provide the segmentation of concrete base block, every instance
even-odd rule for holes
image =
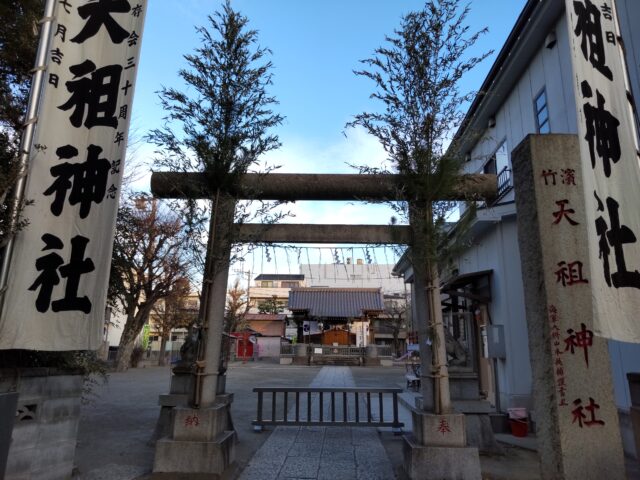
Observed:
[[[381,357],[380,361],[380,365],[383,367],[392,367],[393,365],[393,360],[389,358],[386,358],[382,359]]]
[[[496,441],[489,416],[485,414],[467,414],[465,419],[466,423],[466,427],[467,445],[473,447],[477,447],[480,452],[490,454],[504,454],[504,448]]]
[[[222,432],[229,429],[229,404],[223,404],[200,409],[196,409],[185,407],[177,407],[173,409],[173,421],[172,438],[177,441],[188,441],[205,442],[210,441]]]
[[[426,446],[418,444],[413,436],[405,435],[403,439],[404,468],[409,478],[413,480],[481,480],[481,471],[478,450],[473,447],[446,447]]]
[[[236,433],[232,431],[225,431],[217,436],[213,441],[180,441],[163,438],[156,443],[156,450],[152,478],[167,478],[167,474],[174,474],[189,475],[185,478],[215,478],[223,477],[231,469],[235,469],[235,453]]]
[[[282,365],[289,365],[293,364],[293,358],[291,357],[280,357],[280,362],[278,362]]]
[[[465,447],[466,443],[465,415],[461,414],[452,414],[438,415],[414,410],[412,411],[413,429],[413,434],[418,444],[424,445],[450,447]]]
[[[195,376],[190,372],[187,373],[183,372],[176,372],[174,369],[174,373],[171,378],[170,393],[175,394],[179,394],[190,395],[194,391],[195,385]]]

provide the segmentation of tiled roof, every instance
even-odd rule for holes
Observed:
[[[263,336],[274,337],[272,336],[279,337],[284,336],[285,332],[285,323],[279,320],[275,321],[255,321],[249,320],[252,329]]]
[[[261,321],[282,321],[286,320],[286,314],[263,314],[259,313],[255,314],[248,313],[243,317],[248,321],[254,321],[252,320]]]
[[[254,278],[257,280],[265,280],[286,281],[300,281],[304,280],[304,274],[261,274]]]
[[[309,316],[322,317],[361,317],[367,312],[381,312],[384,308],[382,293],[380,288],[293,288],[289,294],[289,309],[294,312],[308,312]]]

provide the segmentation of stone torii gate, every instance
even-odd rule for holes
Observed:
[[[405,189],[400,175],[338,174],[246,174],[235,184],[222,189],[209,183],[204,173],[153,173],[151,180],[151,191],[157,198],[212,199],[212,206],[206,264],[211,267],[204,275],[202,316],[206,328],[204,356],[198,363],[203,381],[196,381],[196,408],[175,407],[172,439],[158,440],[154,472],[180,472],[220,474],[233,462],[233,445],[235,438],[229,419],[232,396],[225,392],[225,376],[222,355],[223,324],[231,249],[234,243],[319,243],[412,244],[414,235],[411,226],[358,225],[234,224],[234,211],[237,200],[322,201],[407,201],[403,193]],[[497,191],[496,175],[476,174],[460,176],[453,196],[439,200],[493,199]],[[456,447],[456,455],[468,454],[472,465],[476,465],[479,479],[479,464],[477,450],[465,448],[463,415],[450,415],[449,428],[457,431],[448,447]],[[426,295],[420,295],[416,302],[420,338],[427,338]],[[418,291],[424,290],[428,282],[423,269],[415,269],[415,280]],[[440,364],[447,363],[444,342],[439,342],[435,356]],[[421,342],[420,347],[425,369],[430,366],[431,358],[425,342]],[[425,399],[432,395],[431,382],[422,382],[422,394]],[[444,338],[443,324],[435,324],[439,338]],[[207,459],[196,460],[195,451],[206,454]],[[194,417],[202,428],[189,429]],[[428,445],[428,439],[419,435],[421,445]],[[423,417],[421,431],[427,421]]]

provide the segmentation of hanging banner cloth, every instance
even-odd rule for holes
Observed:
[[[614,0],[566,0],[566,6],[576,103],[581,162],[584,182],[589,259],[575,259],[573,271],[560,272],[558,277],[573,276],[583,261],[589,261],[591,278],[585,280],[591,283],[594,317],[594,333],[599,336],[629,342],[640,343],[640,323],[637,318],[640,307],[640,209],[640,170],[635,119]]]
[[[17,237],[9,271],[8,289],[0,323],[0,349],[74,350],[79,349],[97,349],[101,343],[105,314],[105,304],[115,223],[146,7],[146,0],[115,0],[73,1],[61,0],[57,3],[51,33],[48,61],[36,128],[29,161],[25,198],[34,202],[23,212],[30,223]]]

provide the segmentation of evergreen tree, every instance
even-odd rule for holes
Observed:
[[[13,187],[21,174],[18,163],[19,157],[18,151],[31,83],[31,71],[34,65],[39,31],[37,23],[44,11],[44,0],[3,0],[0,4],[0,73],[0,247],[4,246],[13,232],[10,227],[20,230],[27,222],[20,217],[15,225],[11,225],[11,195]]]
[[[283,117],[271,110],[278,102],[266,91],[272,82],[272,63],[266,59],[272,52],[257,45],[258,32],[248,28],[248,19],[233,9],[227,0],[220,11],[209,17],[209,27],[196,28],[201,38],[201,46],[185,57],[188,67],[179,71],[179,75],[189,88],[189,94],[174,88],[162,88],[159,94],[162,107],[167,113],[164,127],[149,132],[148,139],[157,147],[155,162],[157,168],[174,172],[188,172],[199,171],[206,174],[209,184],[222,195],[232,189],[242,175],[259,163],[261,155],[280,146],[279,137],[270,131],[282,122]],[[208,262],[202,254],[205,250],[202,239],[207,238],[205,231],[210,208],[195,200],[189,200],[180,204],[187,228],[195,233],[189,236],[200,259],[199,268]],[[247,203],[236,202],[235,217],[237,222],[245,222],[252,218],[262,217],[266,223],[276,221],[281,214],[269,215],[272,205],[264,202],[260,206],[249,209]]]
[[[451,198],[461,171],[461,159],[454,145],[446,146],[464,118],[462,108],[472,95],[460,93],[459,81],[491,52],[478,56],[469,55],[469,50],[486,30],[471,33],[465,23],[470,7],[460,9],[458,0],[428,0],[422,9],[405,15],[394,36],[386,37],[386,45],[377,49],[373,57],[362,61],[365,69],[354,72],[373,81],[376,88],[371,97],[380,102],[383,108],[379,111],[360,113],[349,125],[363,127],[381,142],[393,167],[393,172],[402,175],[406,202],[398,206],[402,215],[409,220],[413,233],[411,256],[416,278],[425,278],[425,285],[416,285],[417,295],[425,291],[430,335],[434,342],[435,407],[437,413],[447,413],[451,410],[440,300],[438,263],[442,265],[447,257],[443,247],[452,244],[447,237],[446,219],[457,204],[442,199]],[[362,168],[365,173],[380,173],[379,169]]]

